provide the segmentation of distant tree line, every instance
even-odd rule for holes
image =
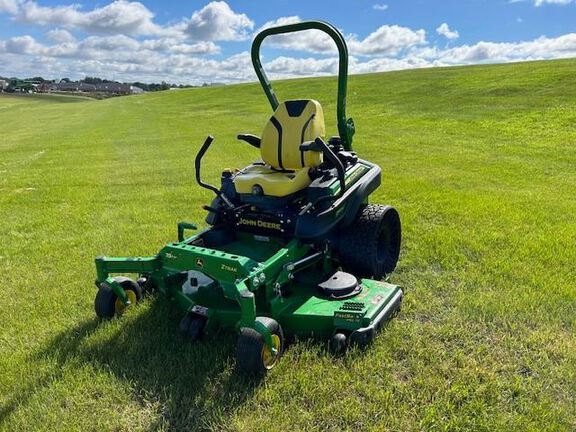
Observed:
[[[147,83],[136,81],[138,82],[126,82],[121,84],[127,84],[138,87],[148,92],[167,90],[173,88],[182,88],[199,87],[191,85],[167,83],[165,80],[160,83]],[[46,83],[65,82],[72,83],[76,82],[66,77],[59,80],[51,79],[53,80],[46,79],[40,76],[21,79],[15,77],[5,78],[0,75],[0,80],[12,81],[16,80],[23,81],[28,81],[36,83]],[[79,83],[93,84],[112,83],[119,83],[121,82],[104,79],[97,77],[86,76],[84,79],[77,81]],[[205,83],[201,86],[222,85],[218,83],[211,84]]]

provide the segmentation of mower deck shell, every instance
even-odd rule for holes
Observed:
[[[97,284],[104,282],[114,273],[133,273],[146,274],[159,291],[175,302],[182,311],[204,316],[207,320],[207,330],[218,327],[237,328],[240,323],[249,323],[253,316],[243,316],[242,297],[253,299],[255,309],[254,316],[267,316],[276,319],[282,326],[286,334],[326,338],[338,331],[350,333],[369,328],[377,328],[382,320],[389,317],[398,309],[403,291],[397,286],[390,283],[361,278],[358,293],[346,298],[331,298],[322,294],[317,285],[322,280],[322,257],[320,253],[314,268],[313,264],[297,273],[299,277],[295,278],[289,268],[310,252],[310,246],[294,240],[286,244],[277,239],[262,240],[252,234],[242,234],[217,249],[196,245],[210,229],[181,241],[167,244],[155,257],[133,257],[129,258],[97,257],[96,264],[98,277]],[[185,286],[189,281],[189,271],[203,273],[214,282],[200,287],[193,292],[186,292]],[[117,283],[113,288],[121,298],[126,297]]]

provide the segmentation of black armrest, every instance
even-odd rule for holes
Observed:
[[[340,186],[339,192],[335,195],[325,195],[318,198],[315,201],[311,202],[301,210],[300,215],[307,213],[308,211],[321,202],[329,200],[333,201],[340,198],[344,194],[346,186],[345,179],[345,173],[346,175],[345,167],[342,162],[338,157],[322,139],[323,138],[318,137],[314,141],[306,142],[300,145],[300,150],[305,151],[321,151],[326,159],[328,159],[336,169]]]
[[[322,152],[322,148],[315,142],[317,141],[309,141],[301,144],[299,147],[300,150],[305,152],[306,151],[311,151]]]
[[[239,134],[237,137],[238,139],[246,142],[254,147],[259,148],[261,147],[261,138],[257,136],[250,134]]]

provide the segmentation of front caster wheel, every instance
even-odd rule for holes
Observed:
[[[140,287],[142,293],[144,294],[148,294],[152,293],[156,291],[156,287],[148,275],[141,275],[136,281],[136,282]]]
[[[376,334],[376,330],[373,328],[367,331],[361,331],[363,332],[357,331],[353,332],[350,336],[350,345],[356,346],[361,349],[365,349],[374,341]]]
[[[206,319],[200,316],[188,313],[182,319],[179,325],[179,328],[183,335],[189,340],[193,342],[197,340],[202,336],[204,328],[206,323]]]
[[[335,333],[332,337],[329,343],[329,349],[332,354],[336,355],[344,353],[348,347],[348,343],[346,335],[342,333]]]
[[[275,352],[272,351],[264,342],[262,335],[252,328],[242,328],[238,339],[236,359],[236,368],[238,372],[248,375],[262,375],[275,366],[283,353],[285,344],[283,331],[279,324],[274,320],[266,317],[259,317],[255,320],[265,325],[270,332]]]
[[[108,284],[102,283],[99,288],[95,300],[95,311],[98,317],[102,319],[110,319],[117,315],[120,315],[124,313],[128,307],[122,301]],[[142,297],[142,292],[140,286],[131,279],[123,277],[115,277],[115,281],[121,285],[130,301],[131,305],[138,303]]]

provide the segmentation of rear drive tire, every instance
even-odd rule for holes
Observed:
[[[369,204],[362,208],[356,220],[341,233],[338,248],[338,256],[343,269],[359,277],[364,277],[380,279],[395,269],[400,254],[401,238],[401,224],[399,214],[393,207],[375,204]]]

